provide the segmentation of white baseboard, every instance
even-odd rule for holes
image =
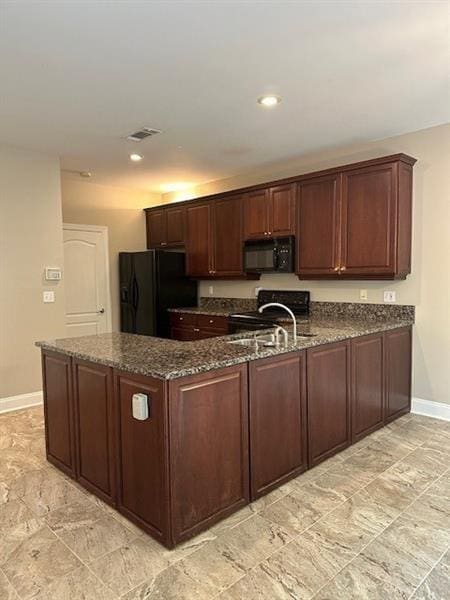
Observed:
[[[43,403],[43,391],[36,391],[38,392],[33,392],[10,397],[0,398],[0,414],[31,407],[39,405]]]
[[[431,417],[448,421],[450,421],[450,404],[447,404],[423,399],[415,397],[412,398],[411,412],[417,414]]]

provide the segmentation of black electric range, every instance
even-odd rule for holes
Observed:
[[[258,311],[253,311],[230,314],[229,321],[230,333],[238,333],[242,331],[248,331],[269,328],[274,326],[290,318],[288,312],[278,307],[269,307],[261,313]],[[294,314],[297,318],[302,317],[307,318],[309,314],[310,292],[306,291],[270,290],[263,289],[258,292],[257,305],[259,307],[272,302],[280,303],[288,307]]]

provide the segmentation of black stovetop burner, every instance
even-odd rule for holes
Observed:
[[[296,317],[309,315],[310,292],[305,291],[259,290],[257,301],[258,307],[274,302],[283,304],[292,310]],[[277,307],[269,307],[261,313],[258,311],[252,311],[237,313],[230,315],[229,320],[232,329],[236,330],[247,327],[255,329],[266,327],[270,327],[282,320],[289,319],[289,314],[281,308]]]

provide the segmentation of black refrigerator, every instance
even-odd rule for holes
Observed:
[[[168,308],[197,306],[197,282],[190,279],[185,275],[185,253],[176,251],[151,250],[140,252],[119,252],[121,332],[169,338],[170,332],[170,326]]]

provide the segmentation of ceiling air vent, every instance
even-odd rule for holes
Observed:
[[[126,139],[130,141],[139,142],[147,138],[155,135],[160,133],[162,131],[154,128],[146,127],[141,128],[141,129],[126,136]]]

